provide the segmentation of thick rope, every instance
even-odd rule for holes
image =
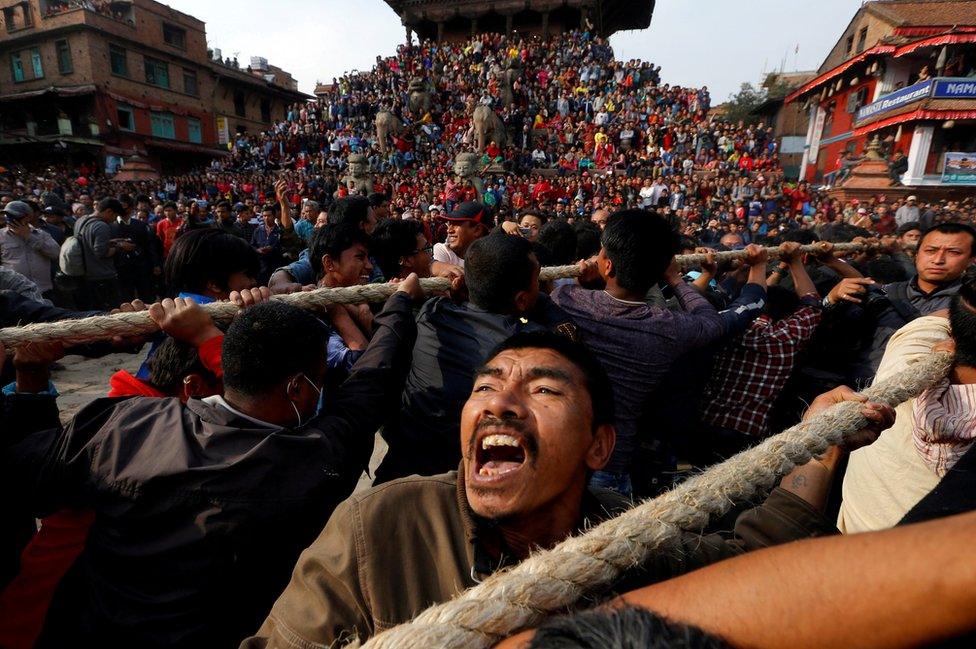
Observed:
[[[653,554],[672,551],[686,532],[701,532],[711,518],[727,513],[734,502],[748,499],[770,490],[781,477],[868,425],[857,402],[842,402],[679,485],[679,486],[547,551],[539,552],[507,571],[496,574],[450,601],[427,609],[412,621],[384,632],[365,643],[362,649],[477,649],[491,646],[507,636],[539,623],[546,615],[565,610],[587,593],[598,592],[612,584],[624,572],[644,563]],[[934,354],[862,392],[871,401],[893,406],[915,397],[945,377],[952,363],[949,354]]]
[[[146,312],[142,311],[26,325],[0,329],[0,342],[9,348],[32,342],[48,342],[59,341],[67,345],[95,342],[120,337],[141,336],[157,332],[158,328]],[[329,305],[384,301],[397,290],[393,284],[368,284],[358,286],[320,289],[287,295],[273,296],[278,300],[303,308],[322,311]],[[230,322],[240,309],[230,302],[216,302],[202,306],[216,322]],[[539,276],[542,281],[579,276],[578,265],[563,266],[543,268]],[[450,290],[450,281],[443,278],[421,279],[421,287],[428,293]],[[678,256],[678,263],[687,268],[696,267],[706,260],[704,254]],[[741,259],[747,255],[744,251],[715,252],[717,261]],[[836,252],[848,252],[868,248],[872,244],[840,244],[833,247]],[[801,247],[802,252],[815,252],[820,249],[815,245]],[[779,248],[767,248],[771,258],[778,258]]]

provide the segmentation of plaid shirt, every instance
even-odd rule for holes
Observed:
[[[774,402],[784,387],[794,366],[797,353],[812,336],[822,317],[819,301],[816,296],[803,297],[803,305],[788,317],[774,323],[766,314],[755,320],[744,334],[724,347],[717,355],[711,376],[705,390],[705,405],[702,419],[704,423],[761,438],[768,435],[768,416]]]

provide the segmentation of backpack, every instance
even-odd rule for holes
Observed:
[[[94,220],[94,215],[90,215],[79,220],[75,225],[74,234],[66,238],[60,249],[59,258],[59,267],[62,274],[69,277],[84,277],[87,272],[87,267],[84,248],[80,236],[83,228]]]

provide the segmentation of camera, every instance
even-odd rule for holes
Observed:
[[[863,308],[868,311],[874,313],[879,313],[887,308],[890,304],[888,296],[880,287],[875,285],[868,288],[863,301]]]

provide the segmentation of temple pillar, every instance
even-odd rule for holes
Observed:
[[[437,42],[439,43],[443,41],[444,31],[445,25],[444,21],[437,21]]]
[[[542,33],[544,38],[549,36],[549,24],[550,14],[549,10],[542,13]]]
[[[908,156],[908,168],[902,179],[904,186],[921,184],[924,178],[925,169],[931,147],[935,127],[931,125],[917,125],[915,128]]]
[[[505,18],[505,22],[506,36],[510,37],[513,29],[513,14],[506,14]]]
[[[911,70],[911,64],[892,58],[886,61],[885,68],[878,81],[871,101],[876,101],[881,97],[892,92],[897,88],[899,83],[903,84],[907,84]]]
[[[471,21],[471,36],[474,37],[478,32],[478,19],[476,18],[472,18]]]
[[[811,149],[815,136],[815,126],[817,119],[819,108],[819,104],[813,103],[809,110],[808,125],[803,154],[800,165],[799,180],[805,180],[807,176],[807,167],[811,164],[816,164],[816,159],[811,160]]]

